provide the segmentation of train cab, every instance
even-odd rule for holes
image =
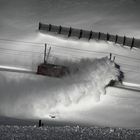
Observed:
[[[52,77],[62,77],[67,75],[68,73],[69,75],[69,69],[68,68],[64,66],[58,65],[47,63],[48,64],[42,63],[44,64],[41,64],[38,66],[37,73],[38,74],[44,75]]]
[[[69,74],[69,70],[68,67],[61,65],[59,65],[48,63],[48,60],[51,48],[50,47],[47,55],[46,52],[46,48],[47,44],[45,44],[44,57],[44,63],[43,63],[39,65],[38,64],[37,73],[38,74],[47,76],[60,78]]]

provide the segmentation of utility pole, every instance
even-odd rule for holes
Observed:
[[[45,43],[44,56],[44,64],[46,64],[46,52],[47,44]]]
[[[42,125],[42,123],[40,119],[39,121],[39,125],[37,126],[41,127]]]
[[[111,61],[112,57],[112,53],[110,53],[109,58]]]
[[[133,37],[131,44],[131,48],[129,49],[132,49],[134,45],[135,38]]]
[[[72,32],[72,28],[71,27],[69,28],[68,37],[70,37]]]
[[[58,34],[61,34],[62,26],[61,28],[61,24],[59,27]]]
[[[50,47],[47,55],[46,62],[47,63],[48,63],[49,55],[50,55],[51,47]]]
[[[47,30],[51,31],[52,26],[53,25],[49,24],[49,29]]]
[[[89,36],[88,40],[90,40],[92,36],[93,32],[91,30]]]
[[[115,62],[115,57],[116,59],[115,55],[113,58],[113,62]]]
[[[110,35],[111,34],[107,33],[107,39],[105,40],[109,41],[110,37]]]
[[[116,35],[115,40],[115,45],[117,43],[118,39],[118,35]]]
[[[126,41],[126,37],[124,35],[123,41],[123,45],[125,45]]]
[[[98,40],[100,40],[101,34],[99,31],[98,36]]]
[[[79,39],[82,37],[83,31],[81,28],[79,35]]]

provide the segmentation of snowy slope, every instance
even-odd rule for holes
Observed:
[[[9,2],[8,0],[0,0],[0,15],[1,19],[0,24],[0,65],[5,66],[9,66],[27,69],[28,70],[36,71],[37,65],[42,62],[42,58],[44,43],[49,42],[53,48],[51,56],[67,59],[79,60],[79,58],[99,58],[110,55],[111,52],[116,58],[115,62],[119,64],[125,75],[125,81],[127,82],[140,84],[139,72],[140,68],[140,50],[136,49],[130,50],[126,47],[113,44],[109,42],[80,40],[80,41],[71,39],[63,38],[56,36],[56,37],[49,35],[40,34],[37,30],[39,21],[49,23],[80,28],[97,31],[108,32],[114,34],[126,35],[132,37],[134,36],[138,38],[140,37],[139,30],[139,1],[129,0],[121,0],[117,1],[107,0],[105,4],[103,0],[96,1],[86,0],[88,1],[80,0],[61,0],[57,2],[54,0],[50,1],[28,0],[14,0]],[[135,127],[139,127],[139,116],[140,112],[139,103],[139,93],[135,92],[115,89],[109,89],[106,94],[101,100],[101,102],[97,103],[94,108],[77,113],[69,113],[66,119],[65,117],[65,112],[62,119],[77,121],[79,120],[82,122],[95,124],[95,123],[103,125],[112,126]],[[32,108],[31,103],[36,99],[32,98],[32,93],[39,95],[46,92],[46,80],[51,86],[53,79],[40,76],[5,72],[0,72],[0,87],[1,91],[0,94],[2,103],[0,113],[8,116],[23,117],[34,117],[34,115],[29,115],[32,111],[27,109],[28,107]],[[21,42],[13,41],[8,41],[9,39],[14,40],[21,40]],[[33,42],[36,44],[30,43],[26,42]],[[39,99],[43,98],[41,95]],[[18,109],[22,111],[17,112]],[[114,96],[115,93],[118,97]],[[56,85],[52,86],[56,88]],[[44,109],[44,106],[40,107]]]

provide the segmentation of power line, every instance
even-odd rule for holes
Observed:
[[[128,66],[139,68],[140,68],[140,66],[136,66],[124,63],[120,63],[118,62],[119,65],[122,65],[125,66],[123,65]]]
[[[38,53],[43,54],[39,52],[29,51],[17,50],[13,49],[1,48],[0,48],[0,50],[5,50],[16,51],[26,53]],[[103,52],[91,51],[86,51],[86,52],[91,53],[89,54],[96,53],[97,53],[97,55],[101,53],[101,54],[105,54],[108,55],[108,53],[107,52]],[[65,50],[58,50],[60,51],[64,52],[62,51],[67,51],[67,49],[71,49],[71,53],[72,52],[76,53],[73,51],[73,48],[65,48]],[[85,50],[77,49],[76,50],[81,51],[77,53],[84,53],[84,51],[85,53]],[[119,54],[118,56],[120,56]],[[15,47],[16,47],[16,46],[15,45]],[[55,47],[56,47],[56,46],[55,45]],[[67,52],[67,54],[68,54],[68,53]]]
[[[126,69],[123,69],[123,72],[129,72],[140,73],[139,71],[130,70]]]
[[[12,43],[4,42],[0,42],[0,46],[11,46],[9,47],[13,46],[12,47],[16,46],[17,48],[17,46],[20,47],[24,47],[25,46],[37,48],[38,47],[39,48],[44,47],[44,45],[30,44],[22,44]]]
[[[40,52],[26,51],[17,50],[11,49],[0,48],[0,50],[4,50],[13,51],[11,52],[0,52],[1,53],[9,54],[14,54],[19,55],[21,54],[16,54],[16,52],[20,53],[18,52],[22,53],[27,53],[25,54],[24,55],[24,56],[27,55],[32,55],[33,52],[35,54],[41,55],[42,54],[43,56],[43,51],[42,53]],[[121,65],[124,65],[133,67],[140,68],[137,66],[131,65],[123,63],[121,63],[117,62]],[[70,55],[73,57],[80,59],[80,57],[77,57],[71,54],[69,54]],[[64,54],[62,55],[68,55],[68,54],[68,53],[66,53]],[[28,53],[32,53],[31,54],[26,54]],[[59,56],[63,56],[61,55],[59,54]],[[63,50],[62,51],[63,53]],[[14,52],[15,53],[13,53],[13,52]],[[54,53],[54,52],[53,51],[53,53]],[[55,52],[55,54],[56,54],[56,53]],[[58,56],[58,53],[57,54]]]
[[[47,44],[54,48],[61,48],[59,47],[63,48],[63,50],[59,50],[59,52],[65,52],[65,55],[71,55],[73,57],[80,59],[80,58],[75,56],[71,54],[69,54],[72,53],[82,53],[82,54],[86,52],[86,53],[90,53],[90,54],[94,53],[94,55],[97,54],[95,55],[102,54],[107,55],[110,53],[106,52],[101,52],[90,50],[85,50],[84,48],[84,50],[76,48],[70,47],[59,46],[57,45]],[[13,51],[11,52],[0,52],[1,53],[12,54],[21,55],[14,52],[26,53],[26,54],[24,54],[25,57],[26,55],[27,57],[27,52],[29,57],[29,55],[33,55],[32,54],[33,53],[37,55],[37,54],[39,55],[44,54],[40,52],[29,51],[17,50],[14,49],[0,48],[0,50]],[[23,43],[38,44],[44,44],[42,43],[27,42],[23,41],[12,40],[6,39],[0,39],[0,40],[7,41],[12,42],[10,41],[14,42]],[[131,59],[140,61],[140,59],[135,58],[121,55],[114,53],[111,54],[118,56],[119,57],[121,57]],[[120,64],[125,65],[133,67],[133,68],[135,67],[139,68],[137,66],[126,64],[118,62],[120,65],[122,65]],[[68,53],[67,52],[68,49],[72,51],[69,51],[68,52],[71,52],[69,53]],[[73,51],[75,50],[79,52],[77,52]],[[30,54],[28,53],[32,53]],[[13,52],[15,53],[12,53]]]
[[[22,57],[27,56],[33,55],[31,54],[34,53],[34,54],[40,56],[38,55],[43,55],[43,53],[28,51],[23,51],[15,50],[13,51],[12,49],[12,52],[4,52],[0,52],[2,54],[8,54],[15,55],[24,56]],[[66,53],[64,53],[63,56],[64,56],[67,57],[65,56],[70,57],[71,56],[75,58],[80,59],[81,57],[80,56],[78,57],[74,55]],[[123,63],[120,63],[118,62],[119,65],[128,66],[135,68],[133,67],[137,68],[140,68],[140,67],[136,66]],[[60,53],[56,53],[55,51],[50,53],[53,55],[56,55],[60,57],[62,57],[62,55]],[[24,52],[28,52],[28,54],[26,53]],[[7,49],[10,50],[11,51],[11,49]],[[22,52],[23,55],[21,55]]]
[[[120,55],[115,53],[111,53],[114,55],[125,58],[132,59],[140,61],[140,59],[132,57]]]
[[[140,72],[136,70],[135,72],[135,69],[131,70],[130,69],[122,68],[123,72],[126,73],[124,72],[129,72],[140,73]],[[13,56],[13,54],[16,55],[23,57],[27,57],[28,56],[29,58],[29,55],[23,55],[12,53],[4,53],[8,55],[12,54]],[[73,58],[81,60],[80,59],[80,58],[73,56],[72,55]],[[55,54],[53,55],[57,56],[62,57],[61,55]],[[25,65],[23,66],[31,66],[29,65],[23,64]],[[40,61],[42,59],[41,57]],[[1,53],[1,52],[0,51],[0,53]]]
[[[19,52],[26,53],[30,53],[43,54],[43,51],[42,53],[40,52],[28,51],[19,50],[11,49],[4,48],[0,48],[0,50],[7,50],[5,51],[9,50],[7,51]]]
[[[12,42],[20,43],[33,44],[42,44],[43,45],[45,43],[39,43],[27,41],[17,40],[8,39],[0,38],[1,41],[5,41]]]
[[[25,54],[25,52],[22,56],[21,53],[11,52],[0,52],[0,54],[4,55],[5,54],[17,55],[22,57],[27,56],[33,55],[31,54]],[[23,53],[23,52],[22,51],[22,53]],[[37,54],[36,53],[36,55],[37,55]],[[38,53],[38,55],[39,55],[39,54]]]
[[[15,53],[15,52],[5,52],[3,53],[3,52],[0,52],[1,54],[18,55],[18,56],[22,56],[22,57],[28,56],[28,57],[33,54],[24,54],[24,55],[22,55],[18,53]],[[128,64],[119,63],[120,66],[122,64],[122,65],[128,65],[128,66],[131,66],[133,68],[135,67],[135,68],[139,68],[137,66],[129,65]],[[52,52],[52,54],[56,56],[62,57],[62,55],[60,55],[59,53],[56,53],[56,52]],[[73,58],[80,59],[80,57],[76,57],[76,56],[72,55]],[[67,54],[64,54],[63,56],[67,56]],[[41,53],[39,53],[41,55]],[[124,68],[122,67],[124,69]],[[43,53],[42,53],[43,54]],[[38,56],[39,56],[39,55]]]
[[[82,51],[91,52],[89,53],[93,52],[98,53],[103,53],[104,55],[104,53],[108,54],[111,52],[101,52],[89,50],[85,50],[84,48],[84,50],[71,47],[67,47],[58,45],[51,44],[53,43],[46,42],[46,44],[47,44],[54,47],[59,47],[67,49],[77,50]],[[15,40],[8,39],[0,38],[1,41],[5,41],[12,42],[20,43],[33,44],[39,45],[39,44],[44,45],[44,43],[31,42],[27,41]],[[126,58],[135,59],[136,60],[140,60],[140,59],[126,56],[120,55],[115,53],[111,53],[114,55]],[[38,46],[40,47],[42,46]]]

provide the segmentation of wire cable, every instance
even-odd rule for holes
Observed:
[[[111,52],[100,52],[89,50],[85,50],[84,48],[84,50],[71,47],[67,47],[58,45],[51,44],[53,43],[46,42],[46,44],[47,44],[54,47],[59,47],[67,49],[70,49],[83,51],[90,52],[90,53],[93,52],[100,53],[104,53],[108,54]],[[37,45],[42,44],[40,45],[44,45],[44,43],[40,43],[27,41],[16,40],[8,39],[0,38],[1,41],[5,41],[19,43],[33,44],[35,45],[35,44]],[[111,53],[114,55],[127,58],[138,60],[140,60],[140,59],[127,56],[120,55],[115,53]]]

